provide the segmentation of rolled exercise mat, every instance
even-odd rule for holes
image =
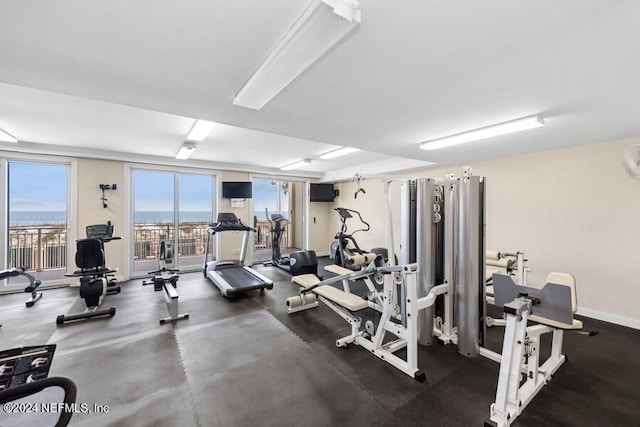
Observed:
[[[377,256],[377,254],[371,253],[366,253],[363,255],[354,255],[346,260],[351,264],[358,266],[372,262]]]
[[[511,258],[504,258],[497,260],[492,260],[487,258],[486,261],[486,265],[489,266],[507,268],[511,266],[514,262],[515,261]]]
[[[286,304],[289,309],[293,309],[301,307],[301,306],[315,303],[317,300],[316,295],[311,293],[300,295],[291,297],[286,300]]]

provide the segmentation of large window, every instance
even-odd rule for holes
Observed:
[[[215,176],[206,174],[180,173],[156,170],[132,169],[133,231],[132,272],[137,275],[158,268],[158,249],[162,240],[173,242],[174,254],[174,267],[184,270],[195,270],[202,267],[207,235],[206,226],[213,221],[215,214]]]
[[[38,279],[44,281],[63,279],[67,269],[68,246],[70,237],[68,233],[69,165],[10,160],[3,164],[7,169],[7,184],[3,190],[5,194],[7,220],[6,243],[2,268],[24,267]],[[18,277],[2,284],[6,287],[24,286],[24,277]]]

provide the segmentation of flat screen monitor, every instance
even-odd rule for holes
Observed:
[[[236,199],[243,199],[252,198],[252,182],[222,182],[222,194],[223,198]]]
[[[333,202],[335,195],[334,184],[315,184],[311,183],[310,186],[310,202]]]

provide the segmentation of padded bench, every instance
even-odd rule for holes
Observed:
[[[329,264],[324,267],[324,270],[331,273],[338,275],[342,275],[351,274],[353,271],[335,264]]]
[[[337,304],[352,312],[359,311],[368,308],[368,302],[364,299],[356,295],[347,293],[332,286],[328,285],[322,285],[313,289],[314,293],[327,299],[328,300]],[[320,279],[316,276],[312,274],[303,274],[305,275],[293,276],[291,281],[304,288],[308,288],[315,285],[320,282]],[[352,273],[349,269],[348,273]],[[335,266],[341,268],[343,267]]]

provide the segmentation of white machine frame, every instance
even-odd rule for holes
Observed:
[[[531,300],[526,297],[521,297],[505,305],[506,320],[505,333],[501,355],[497,355],[500,359],[500,370],[495,400],[490,409],[490,419],[485,422],[485,426],[498,427],[510,426],[543,387],[566,360],[566,355],[562,354],[563,334],[564,330],[542,324],[535,324],[527,326],[531,311]],[[540,360],[540,346],[541,336],[547,333],[552,333],[552,345],[550,357],[541,365]],[[494,359],[496,355],[490,355],[486,349],[482,353],[487,357]],[[522,374],[526,375],[526,381],[520,385]]]
[[[579,329],[583,325],[578,321],[571,322],[575,301],[563,300],[559,309],[553,293],[545,296],[552,311],[562,311],[564,320],[544,317],[536,308],[533,316],[530,299],[519,297],[506,305],[505,333],[501,355],[484,347],[486,308],[484,226],[484,209],[485,179],[472,175],[471,168],[465,167],[460,178],[448,173],[443,179],[424,178],[401,181],[401,247],[400,266],[394,266],[394,256],[389,256],[389,266],[376,267],[372,264],[362,271],[338,276],[321,282],[317,277],[296,276],[291,280],[302,287],[301,296],[289,298],[291,313],[317,306],[319,299],[351,325],[351,333],[335,341],[338,347],[355,343],[415,379],[425,379],[424,373],[418,367],[418,344],[431,345],[434,338],[445,344],[456,344],[459,353],[467,357],[483,356],[501,364],[495,401],[491,408],[491,417],[486,424],[490,426],[509,426],[567,359],[562,353],[563,329]],[[369,302],[350,293],[348,281],[383,274],[383,290],[369,293]],[[395,248],[392,231],[394,223],[391,217],[390,180],[385,180],[385,187],[388,237],[387,248]],[[362,319],[353,313],[368,307],[380,311],[380,320],[375,329],[362,324]],[[518,287],[509,279],[516,288],[525,287],[527,270],[523,253],[516,255]],[[541,335],[552,333],[551,356],[541,363]],[[441,310],[437,315],[433,307],[439,295],[443,302]],[[343,291],[328,285],[343,280]],[[395,354],[400,349],[406,349],[406,360]],[[387,333],[394,335],[396,339],[384,342]],[[566,293],[566,286],[553,283],[563,289],[559,292]],[[521,384],[521,374],[526,374],[526,380]],[[527,326],[529,320],[538,323]]]
[[[302,286],[301,295],[290,298],[288,302],[306,298],[311,291],[315,297],[310,298],[307,303],[291,309],[290,314],[318,306],[316,298],[345,320],[351,327],[351,333],[336,340],[336,347],[345,347],[351,343],[361,346],[376,356],[418,381],[425,381],[425,376],[418,366],[418,326],[419,312],[435,303],[436,296],[445,291],[445,287],[434,287],[427,296],[419,298],[417,294],[416,277],[419,267],[415,264],[396,266],[376,267],[372,263],[366,270],[337,276],[321,282],[313,275],[293,276],[292,281]],[[335,282],[353,280],[359,278],[368,278],[375,274],[383,274],[383,290],[379,294],[381,304],[365,300],[347,292],[331,287],[331,292],[327,292],[330,285]],[[372,335],[362,326],[362,319],[351,311],[368,307],[375,308],[382,313]],[[401,305],[401,316],[397,315],[396,295],[398,285],[406,298]],[[402,349],[406,349],[406,358],[404,359],[395,354]],[[387,334],[393,335],[395,339],[385,342]],[[397,321],[398,317],[407,321]]]

